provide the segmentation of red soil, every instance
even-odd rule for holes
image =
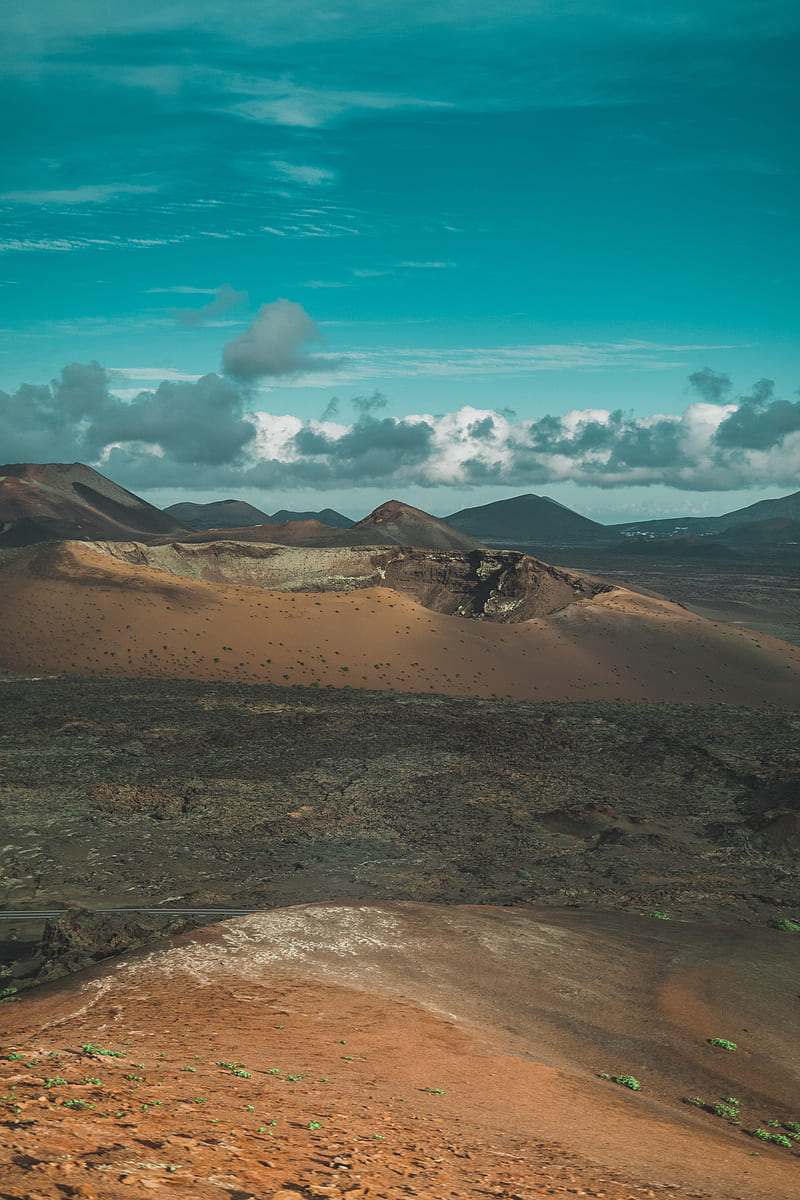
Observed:
[[[110,1200],[147,1193],[196,1200],[309,1200],[313,1197],[435,1200],[495,1196],[518,1200],[565,1195],[631,1200],[643,1197],[790,1200],[797,1195],[798,1150],[766,1146],[711,1114],[681,1104],[682,1095],[739,1096],[744,1127],[789,1118],[799,1091],[792,1004],[800,980],[779,933],[653,922],[620,914],[356,904],[307,906],[231,921],[84,972],[0,1009],[4,1040],[0,1194],[4,1200]],[[638,1094],[597,1078],[600,1070],[635,1073],[643,1086]],[[739,1040],[736,1054],[712,1049],[705,1039],[723,1032]]]
[[[617,589],[545,617],[509,626],[437,614],[387,587],[343,593],[291,593],[180,578],[156,569],[114,560],[79,542],[30,548],[3,567],[0,576],[0,662],[6,669],[65,673],[315,685],[532,700],[603,699],[796,705],[800,702],[800,650],[750,630],[709,622],[671,603]]]

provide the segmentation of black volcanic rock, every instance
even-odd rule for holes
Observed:
[[[44,464],[24,463],[0,465],[0,546],[17,547],[54,539],[89,540],[120,540],[143,539],[165,534],[174,536],[185,530],[183,523],[81,463],[66,464],[56,463]]]
[[[617,535],[604,526],[547,497],[527,494],[505,500],[461,510],[444,518],[447,523],[493,545],[506,544],[553,545],[576,544],[583,545],[617,540]]]

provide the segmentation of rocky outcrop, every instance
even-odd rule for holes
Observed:
[[[519,552],[478,550],[460,554],[417,551],[398,551],[385,566],[385,578],[388,585],[413,596],[416,600],[432,610],[453,615],[502,623],[513,623],[547,615],[560,610],[579,599],[586,599],[611,588],[598,581],[555,567]]]

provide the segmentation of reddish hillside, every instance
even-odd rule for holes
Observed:
[[[84,464],[25,464],[0,465],[0,546],[21,546],[53,539],[71,539],[80,540],[145,538],[160,534],[177,534],[184,530],[182,523],[119,486]]]
[[[480,549],[480,543],[470,536],[423,511],[396,500],[390,500],[380,506],[346,532],[354,539],[346,544],[377,545],[389,544],[438,549]]]
[[[791,1048],[796,1035],[797,961],[777,931],[659,921],[617,913],[356,902],[302,906],[252,914],[125,955],[2,1006],[2,1195],[10,1200],[114,1200],[148,1194],[186,1200],[322,1200],[537,1199],[549,1196],[682,1200],[795,1200],[800,1147],[787,1136],[796,1121],[800,1076]],[[732,1096],[738,1125],[712,1110]],[[785,1139],[781,1147],[747,1135],[754,1128]],[[716,1036],[731,1040],[735,1053],[709,1044]]]

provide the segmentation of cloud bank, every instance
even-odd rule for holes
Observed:
[[[155,390],[143,390],[130,401],[121,400],[110,389],[109,373],[98,363],[65,365],[58,379],[45,386],[24,384],[12,395],[0,390],[0,425],[4,429],[3,456],[9,461],[63,461],[75,458],[94,463],[103,463],[114,449],[124,445],[129,459],[151,469],[157,464],[166,478],[173,467],[233,466],[241,461],[242,449],[254,440],[256,426],[242,416],[246,397],[231,381],[211,373],[191,382],[163,380]]]
[[[712,491],[767,485],[796,489],[800,482],[800,400],[776,397],[770,380],[759,380],[748,393],[731,400],[732,381],[705,368],[689,378],[695,396],[681,412],[641,417],[618,410],[587,408],[525,421],[510,412],[465,407],[454,413],[384,416],[385,397],[379,393],[350,399],[353,420],[340,419],[341,404],[331,401],[319,420],[302,421],[294,415],[246,411],[253,398],[245,384],[260,375],[277,376],[315,370],[317,359],[302,350],[317,328],[299,305],[280,301],[263,307],[248,332],[226,346],[225,363],[236,368],[227,377],[211,373],[195,380],[167,380],[126,400],[114,394],[108,373],[97,363],[68,365],[50,385],[23,384],[13,395],[0,391],[0,423],[5,431],[3,454],[10,461],[43,461],[76,458],[93,463],[131,487],[175,486],[292,488],[382,487],[389,491],[413,485],[427,487],[498,485],[525,488],[566,481],[596,487],[666,485],[681,490]]]

